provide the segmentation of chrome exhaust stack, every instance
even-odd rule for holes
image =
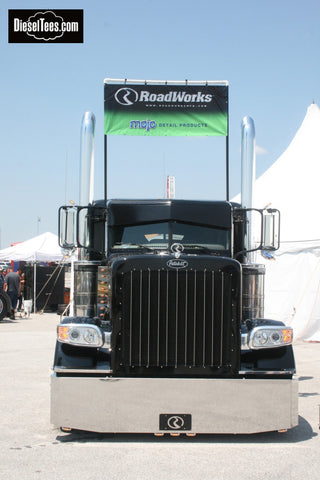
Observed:
[[[94,195],[94,144],[95,122],[95,117],[93,113],[88,111],[84,113],[82,120],[80,136],[80,159],[79,206],[85,207],[92,204]],[[84,239],[84,245],[89,241],[89,234],[86,226],[84,222],[80,222],[79,229],[80,237]],[[86,256],[84,248],[79,248],[79,260],[83,260]]]
[[[94,190],[94,145],[95,123],[95,115],[91,112],[85,112],[83,117],[81,126],[80,149],[80,181],[79,204],[81,206],[86,206],[93,202]]]
[[[255,127],[252,118],[247,116],[243,118],[241,126],[241,202],[242,208],[246,208],[248,209],[253,208],[254,202],[254,187],[256,171],[255,140]],[[251,212],[248,212],[248,226],[245,241],[245,249],[248,251],[247,258],[248,262],[253,262],[255,257],[254,252],[250,252],[254,247],[252,217]]]
[[[246,255],[247,259],[247,263],[243,265],[243,320],[255,318],[264,318],[264,286],[265,266],[257,263],[255,251],[249,251],[255,248],[254,233],[254,214],[248,210],[247,215],[248,222],[246,235],[244,241],[244,247],[248,252]],[[254,190],[256,174],[255,134],[255,128],[253,119],[247,116],[243,118],[241,126],[241,204],[243,209],[250,209],[254,207]]]

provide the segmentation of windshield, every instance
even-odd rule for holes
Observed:
[[[111,251],[145,248],[157,250],[166,250],[174,243],[179,243],[183,245],[185,251],[192,250],[201,249],[210,253],[226,254],[230,249],[230,231],[226,229],[182,223],[173,221],[171,222],[164,222],[152,224],[125,226],[118,226],[110,227],[110,245]]]

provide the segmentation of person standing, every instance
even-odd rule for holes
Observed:
[[[4,287],[4,291],[6,291],[11,301],[11,312],[10,319],[14,319],[15,317],[15,310],[17,306],[17,301],[21,291],[21,286],[20,277],[18,273],[12,271],[12,270],[8,272],[5,278]]]
[[[22,271],[23,270],[19,269],[18,268],[17,272],[20,278],[20,293],[18,297],[17,312],[21,311],[22,307],[23,300],[24,294],[25,275]]]

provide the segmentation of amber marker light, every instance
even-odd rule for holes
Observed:
[[[62,326],[58,326],[58,339],[61,340],[66,340],[68,339],[68,335],[69,327]]]
[[[286,343],[292,343],[292,329],[284,329],[282,330],[283,338],[283,342]]]

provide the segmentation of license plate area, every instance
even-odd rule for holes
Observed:
[[[167,431],[187,431],[192,429],[192,414],[160,414],[159,419],[159,429]]]

